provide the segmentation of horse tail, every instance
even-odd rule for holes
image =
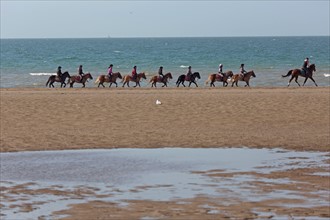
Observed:
[[[210,80],[210,77],[212,76],[208,76],[208,79],[205,81],[205,85],[209,85],[208,84]]]
[[[102,76],[97,77],[97,78],[94,83],[96,84],[100,82],[100,77]]]
[[[291,70],[286,74],[288,75],[282,75],[282,77],[287,77],[291,75],[293,70]]]

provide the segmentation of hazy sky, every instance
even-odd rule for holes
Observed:
[[[250,36],[309,36],[330,35],[329,26],[329,15],[330,5],[329,0],[291,1],[278,0],[274,1],[267,0],[249,1],[245,0],[241,1],[160,1],[156,0],[152,1],[65,1],[61,0],[54,1],[44,0],[34,1],[24,0],[20,1],[14,0],[1,0],[1,38],[73,38],[80,37],[84,38],[97,37],[165,37]]]

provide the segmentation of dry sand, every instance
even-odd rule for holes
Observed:
[[[155,89],[145,88],[129,88],[43,89],[1,89],[1,135],[0,142],[1,152],[36,150],[51,150],[97,148],[122,148],[189,147],[238,147],[242,146],[262,148],[283,148],[302,151],[329,151],[330,143],[330,87],[316,88],[224,88],[159,88]],[[296,206],[286,207],[278,206],[285,202],[301,204],[301,201],[285,201],[281,199],[269,199],[268,201],[250,202],[235,201],[233,205],[219,204],[216,198],[200,197],[192,199],[165,202],[149,201],[127,201],[129,206],[119,207],[111,202],[93,201],[71,206],[69,210],[57,214],[69,214],[68,219],[138,219],[144,217],[174,219],[273,219],[272,213],[277,216],[297,216],[330,218],[329,206],[305,207]],[[255,183],[260,189],[260,193],[268,193],[275,189],[280,190],[294,189],[302,192],[329,191],[329,178],[312,175],[316,172],[330,172],[324,168],[307,168],[300,170],[290,170],[286,172],[273,173],[266,178],[286,178],[297,183],[293,184],[267,184]],[[216,181],[221,181],[222,172],[204,172]],[[45,189],[45,194],[58,194],[51,189]],[[13,192],[19,194],[23,189],[11,188]],[[38,191],[28,192],[23,188],[25,194],[34,194]],[[22,209],[27,211],[32,208],[22,205]],[[161,101],[161,105],[155,105],[157,99]],[[266,177],[255,172],[256,177]]]
[[[159,88],[155,89],[145,88],[118,89],[113,88],[59,89],[1,89],[1,151],[50,150],[92,148],[120,148],[191,147],[279,147],[298,150],[313,150],[326,151],[330,145],[330,87],[316,88],[222,88],[214,89],[204,88]],[[157,99],[161,101],[161,105],[155,105]]]

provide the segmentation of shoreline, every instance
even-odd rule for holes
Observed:
[[[134,148],[152,148],[173,147],[196,148],[242,147],[257,148],[281,148],[302,151],[328,151],[330,144],[330,98],[329,87],[293,87],[285,88],[279,87],[225,88],[221,87],[211,88],[195,88],[190,88],[75,88],[71,89],[27,88],[1,88],[1,152],[52,150]],[[155,105],[157,98],[161,101],[162,105]]]

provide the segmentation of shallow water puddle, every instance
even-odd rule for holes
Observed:
[[[162,201],[186,199],[198,196],[205,196],[219,199],[219,204],[225,205],[235,203],[237,200],[251,202],[280,199],[288,202],[277,205],[306,207],[325,206],[329,204],[328,194],[324,189],[303,190],[307,183],[284,176],[272,177],[273,173],[288,172],[294,170],[316,168],[323,171],[310,174],[314,176],[327,177],[324,173],[328,173],[328,164],[329,154],[317,152],[296,152],[276,149],[222,148],[216,149],[163,148],[159,149],[143,149],[81,150],[5,153],[0,153],[1,171],[1,218],[8,219],[30,218],[35,220],[39,217],[47,218],[62,217],[52,212],[67,209],[69,204],[83,203],[96,200],[101,201],[114,202],[121,206],[129,205],[127,200],[147,200]],[[210,210],[209,215],[218,213],[218,211]]]

